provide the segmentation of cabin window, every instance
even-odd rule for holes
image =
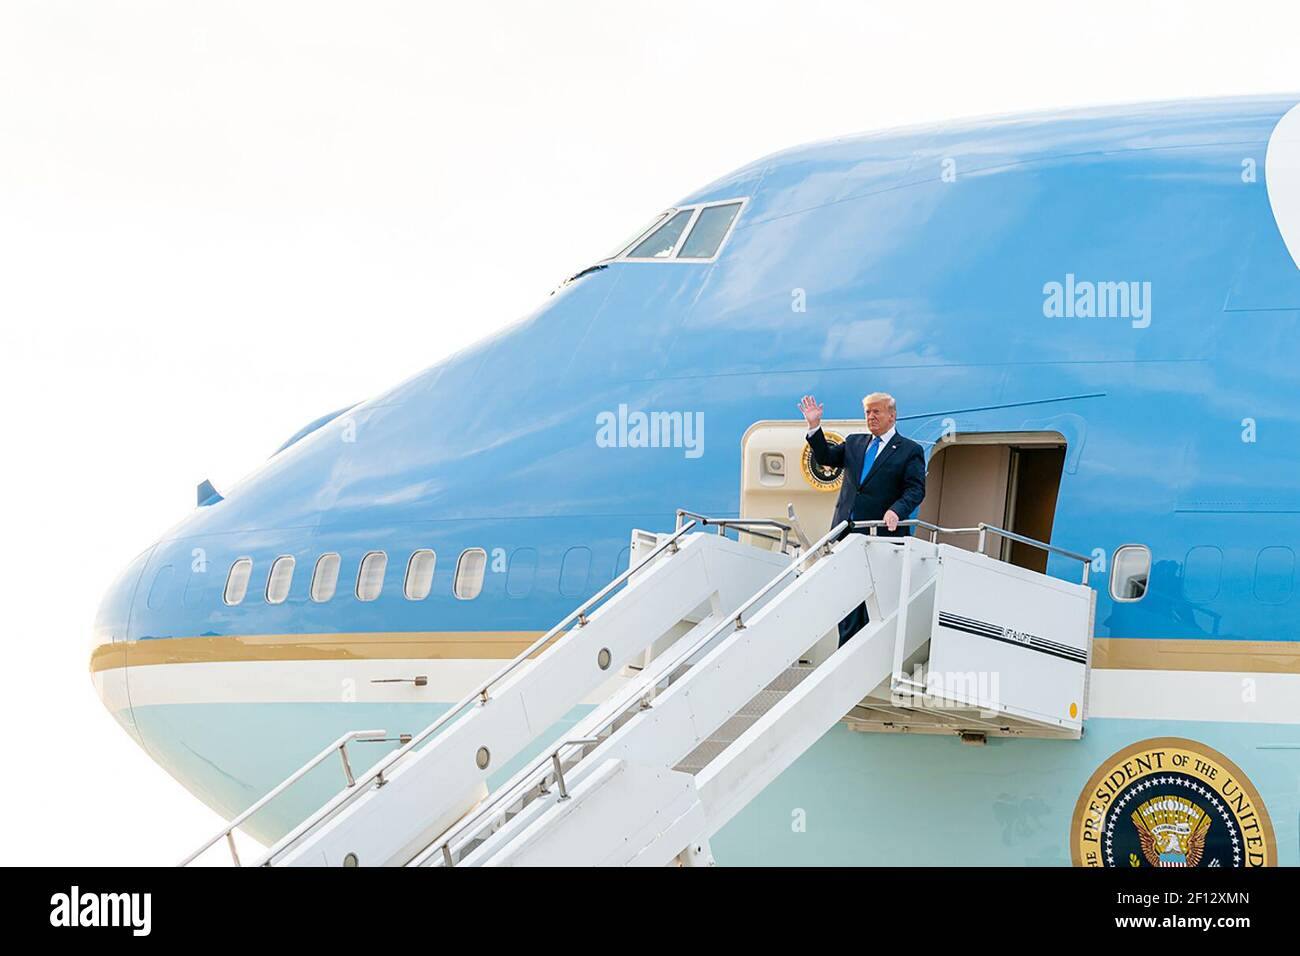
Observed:
[[[436,553],[428,548],[414,551],[408,562],[404,585],[404,593],[407,600],[422,601],[430,594],[436,563]]]
[[[455,572],[453,590],[456,598],[463,600],[472,600],[480,594],[483,586],[486,566],[486,552],[481,548],[471,548],[460,554]]]
[[[206,568],[202,565],[193,566],[183,594],[183,603],[186,608],[193,610],[204,606],[209,576],[206,572]]]
[[[611,580],[616,579],[623,573],[628,570],[630,562],[630,546],[625,546],[617,555],[615,561]]]
[[[513,598],[523,598],[528,596],[533,589],[538,561],[538,551],[531,547],[518,548],[512,553],[509,561],[506,584],[507,596]]]
[[[1184,562],[1183,573],[1183,595],[1185,600],[1193,604],[1206,604],[1217,596],[1221,587],[1223,556],[1221,549],[1213,546],[1195,546],[1188,551]]]
[[[328,553],[321,555],[316,564],[311,582],[310,595],[313,602],[322,603],[329,601],[334,595],[340,570],[340,555],[336,553]]]
[[[243,601],[246,594],[252,568],[252,559],[247,557],[241,557],[234,562],[229,572],[223,595],[223,599],[226,604],[232,606],[238,605]]]
[[[1125,545],[1116,550],[1112,562],[1110,589],[1111,596],[1114,600],[1122,602],[1135,602],[1141,600],[1146,593],[1151,563],[1150,549],[1143,545]]]
[[[373,551],[366,554],[362,560],[358,573],[355,592],[358,600],[365,602],[372,601],[379,597],[383,584],[386,570],[387,558],[386,553],[381,551]]]
[[[286,600],[289,593],[296,562],[295,558],[291,555],[280,555],[274,561],[269,573],[266,589],[266,601],[271,604],[281,604]]]
[[[1293,589],[1295,562],[1294,552],[1288,547],[1275,546],[1262,549],[1257,556],[1255,572],[1254,593],[1257,600],[1264,604],[1284,604],[1290,599]]]
[[[566,597],[575,597],[585,592],[590,571],[592,554],[590,548],[583,546],[569,548],[563,557],[559,584],[560,593]]]
[[[714,257],[730,229],[741,206],[740,202],[732,202],[702,208],[690,233],[678,253],[678,259],[709,259]]]
[[[678,241],[694,214],[694,209],[683,209],[675,214],[665,223],[638,244],[627,254],[627,258],[644,258],[663,259],[670,258],[676,248]]]

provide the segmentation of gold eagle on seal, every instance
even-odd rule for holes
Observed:
[[[1143,855],[1152,867],[1194,867],[1198,865],[1204,852],[1211,819],[1205,810],[1186,798],[1180,796],[1164,795],[1151,798],[1139,806],[1130,816],[1136,829]]]
[[[805,443],[800,459],[801,471],[806,482],[817,491],[828,492],[838,491],[843,481],[843,468],[829,467],[818,464],[813,458],[811,446]],[[843,444],[845,437],[828,429],[822,429],[828,445]]]

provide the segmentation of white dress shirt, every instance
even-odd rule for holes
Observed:
[[[896,427],[891,426],[886,433],[879,436],[879,448],[877,452],[877,457],[881,451],[882,452],[896,434]]]
[[[892,439],[896,433],[896,426],[891,426],[889,430],[879,437],[881,451]],[[807,437],[811,437],[816,431],[821,430],[820,424],[816,429],[810,429],[807,433]],[[877,455],[880,454],[878,450]]]

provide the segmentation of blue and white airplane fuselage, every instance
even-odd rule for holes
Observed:
[[[106,707],[156,762],[218,813],[233,818],[340,734],[367,726],[414,734],[626,567],[631,529],[669,530],[677,507],[715,516],[750,514],[742,447],[756,422],[782,422],[802,434],[794,403],[813,392],[831,416],[852,419],[868,391],[897,397],[900,432],[924,444],[932,462],[952,435],[1023,448],[1054,435],[1063,449],[1046,499],[1051,542],[1094,557],[1095,638],[1082,740],[989,737],[985,746],[965,746],[959,736],[836,727],[713,838],[713,854],[724,864],[1300,865],[1300,609],[1294,554],[1300,530],[1300,98],[1293,96],[1130,106],[953,123],[832,140],[768,156],[687,197],[615,256],[564,285],[527,319],[374,398],[314,423],[223,497],[214,494],[132,562],[102,602],[90,670]],[[255,837],[275,840],[340,789],[340,770],[325,764],[250,821]],[[396,745],[355,743],[348,752],[359,771]],[[821,494],[791,467],[777,477],[800,495]],[[1134,561],[1147,562],[1135,594],[1116,581]],[[336,586],[315,574],[322,555],[338,555]],[[435,554],[427,596],[407,571],[427,571],[426,549]],[[1047,573],[1076,580],[1077,566],[1053,556]],[[252,560],[244,594],[231,576],[241,558]],[[1208,848],[1193,847],[1198,825],[1211,828]]]

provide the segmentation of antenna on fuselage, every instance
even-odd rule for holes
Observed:
[[[210,480],[204,479],[197,487],[197,504],[199,507],[208,506],[224,500],[222,496],[216,491]]]

